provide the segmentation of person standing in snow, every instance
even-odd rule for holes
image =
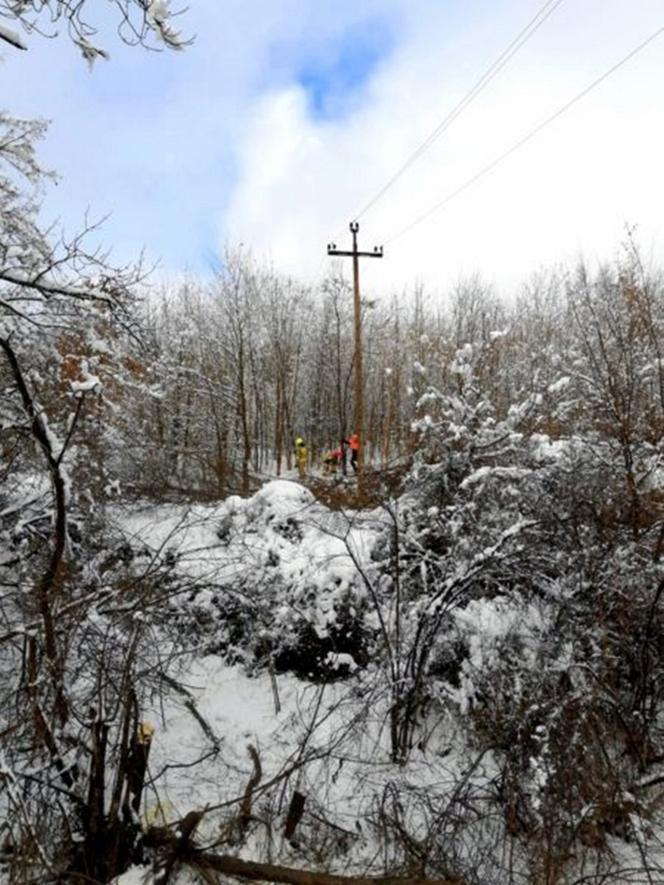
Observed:
[[[304,439],[301,437],[297,437],[295,441],[296,459],[297,461],[298,471],[300,479],[304,479],[306,476],[308,455]]]
[[[348,440],[344,440],[343,442],[349,445],[351,452],[351,463],[354,473],[357,473],[358,455],[360,443],[360,439],[358,433],[353,433]]]

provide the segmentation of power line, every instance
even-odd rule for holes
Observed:
[[[393,242],[401,237],[459,195],[492,170],[538,134],[547,126],[563,114],[605,80],[633,58],[664,32],[664,25],[658,29],[615,64],[549,117],[542,122],[481,170],[400,231],[387,239],[386,244]]]
[[[357,220],[369,211],[396,182],[437,139],[442,135],[504,67],[518,51],[561,4],[564,0],[547,0],[538,12],[518,34],[469,91],[445,117],[441,122],[409,157],[367,204],[353,217]]]

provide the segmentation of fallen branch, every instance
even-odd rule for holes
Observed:
[[[252,797],[262,778],[262,769],[258,753],[252,745],[248,745],[248,751],[253,763],[253,771],[246,788],[242,801],[238,818],[239,840],[243,840],[251,818],[252,812]]]
[[[344,876],[240,859],[234,856],[209,853],[196,848],[191,841],[191,835],[207,809],[190,813],[177,825],[168,827],[150,827],[144,837],[144,846],[153,848],[171,850],[171,855],[165,862],[172,869],[173,859],[199,870],[203,873],[211,871],[236,878],[257,881],[280,883],[284,885],[468,885],[461,877],[432,878],[393,876],[364,877]],[[187,825],[194,821],[193,827]]]
[[[178,862],[184,860],[191,846],[191,841],[196,829],[203,817],[205,811],[190,811],[180,823],[176,832],[176,840],[170,855],[166,858],[162,868],[158,870],[155,879],[156,885],[167,885]]]
[[[193,853],[185,859],[191,865],[220,873],[224,875],[255,881],[266,881],[291,885],[465,885],[462,879],[455,877],[443,879],[432,879],[390,876],[382,877],[362,877],[342,876],[244,860],[228,855],[216,855],[201,853]]]
[[[197,709],[193,695],[183,686],[173,678],[164,673],[160,673],[159,676],[163,682],[176,691],[185,699],[184,704],[194,718],[198,723],[206,736],[210,741],[215,753],[219,752],[221,748],[221,739],[217,736],[212,727]]]

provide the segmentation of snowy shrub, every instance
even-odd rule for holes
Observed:
[[[268,666],[311,680],[342,679],[367,662],[375,631],[367,618],[367,598],[344,543],[347,521],[315,503],[311,492],[296,483],[274,480],[249,499],[232,496],[214,511],[215,533],[225,565],[214,581],[208,575],[197,582],[188,596],[175,601],[183,630],[196,637],[202,651],[222,655],[229,663],[242,662],[254,672]]]
[[[233,584],[211,589],[193,591],[184,613],[184,623],[190,622],[189,632],[195,632],[201,651],[220,655],[230,663],[242,662],[252,670],[259,670],[270,664],[277,670],[292,672],[301,678],[313,681],[344,678],[357,667],[366,664],[375,633],[364,621],[365,604],[349,590],[341,593],[336,585],[301,588],[295,593],[274,573],[267,572],[258,580],[253,576],[237,578]]]
[[[291,672],[304,679],[315,681],[328,681],[348,677],[359,667],[364,667],[368,662],[374,639],[374,633],[364,619],[364,605],[358,606],[356,599],[350,593],[335,599],[323,625],[304,618],[294,618],[287,613],[279,630],[272,635],[273,658],[276,669]]]
[[[530,393],[519,405],[502,407],[500,417],[483,392],[472,365],[473,349],[465,348],[454,358],[459,387],[454,395],[431,389],[421,395],[416,426],[422,447],[413,464],[407,495],[389,505],[384,531],[373,551],[373,603],[381,612],[384,628],[381,651],[392,686],[391,718],[393,758],[404,762],[439,714],[461,724],[476,751],[489,754],[499,773],[492,785],[492,799],[501,810],[506,833],[524,848],[535,881],[557,881],[577,848],[607,851],[611,839],[641,840],[641,821],[653,813],[646,796],[633,789],[640,776],[664,756],[664,733],[660,727],[664,654],[661,605],[664,588],[658,562],[662,552],[662,506],[647,486],[658,454],[636,429],[628,442],[595,425],[565,439],[547,437],[536,417],[543,401],[539,392]],[[548,383],[549,402],[578,393],[578,377]]]

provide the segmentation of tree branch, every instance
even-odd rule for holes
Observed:
[[[186,860],[196,866],[226,875],[254,881],[266,881],[280,883],[287,885],[464,885],[464,881],[457,877],[441,879],[430,879],[392,876],[378,877],[364,877],[342,876],[245,860],[227,855],[215,855],[193,852]]]

